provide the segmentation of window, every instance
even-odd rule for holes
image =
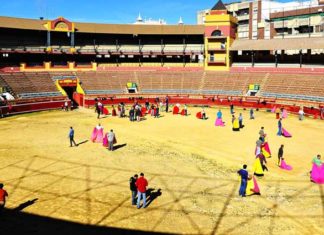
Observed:
[[[223,33],[219,30],[216,30],[212,32],[211,36],[221,36],[222,34]]]

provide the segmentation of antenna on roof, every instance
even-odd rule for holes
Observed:
[[[137,18],[137,22],[142,22],[143,20],[140,13],[139,14]]]
[[[179,25],[183,25],[184,23],[182,19],[182,18],[181,16],[178,22]]]

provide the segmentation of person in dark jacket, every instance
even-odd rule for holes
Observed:
[[[74,142],[74,131],[73,127],[70,127],[69,136],[70,142],[70,146],[71,148],[73,143],[75,145],[73,146],[78,146],[78,144],[76,144],[75,140]]]
[[[280,162],[283,156],[283,153],[284,145],[281,145],[278,151],[278,166],[280,166]]]
[[[134,176],[130,178],[129,183],[130,183],[131,197],[131,201],[132,205],[136,205],[136,199],[137,191],[136,182],[138,178],[138,176],[136,173]]]
[[[241,169],[237,172],[241,177],[241,183],[239,191],[239,195],[243,197],[247,196],[246,195],[246,191],[248,176],[248,171],[246,170],[247,166],[245,163],[243,166],[243,169]]]

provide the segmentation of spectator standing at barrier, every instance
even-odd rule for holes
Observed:
[[[280,162],[283,157],[283,152],[284,154],[283,148],[284,150],[284,145],[281,145],[278,151],[278,166],[280,166]]]
[[[67,111],[68,111],[69,108],[68,101],[65,101],[64,106],[64,110]]]
[[[131,201],[132,205],[136,205],[136,199],[137,191],[136,182],[138,178],[138,176],[136,173],[134,176],[130,178],[129,182],[130,182],[131,197]]]
[[[75,143],[74,138],[74,131],[73,127],[70,127],[69,135],[70,143],[70,147],[72,147],[72,143],[75,145],[73,146],[77,146],[79,145]]]
[[[135,117],[134,119],[134,113],[135,115],[134,111],[134,107],[131,107],[130,111],[129,112],[129,117],[130,121],[134,121]]]
[[[145,103],[146,110],[150,109],[149,108],[149,101],[147,99]]]
[[[188,105],[184,104],[184,111],[186,117],[188,114],[187,106]]]
[[[157,102],[156,106],[156,110],[154,116],[154,118],[158,118],[159,116],[159,105]]]
[[[148,182],[147,181],[144,177],[144,173],[140,173],[140,176],[136,182],[137,190],[137,207],[139,210],[140,206],[141,198],[143,198],[143,208],[147,207],[146,206],[146,187],[148,186]]]
[[[103,114],[103,105],[99,100],[98,105],[98,109],[100,114]]]
[[[97,119],[100,119],[100,114],[101,112],[99,107],[98,102],[96,102],[95,107],[95,111],[97,114]]]
[[[299,116],[299,120],[302,121],[304,118],[304,114],[305,114],[302,107],[301,109],[300,107],[299,113],[298,111]]]
[[[230,105],[230,113],[233,114],[234,114],[234,106],[232,102]]]
[[[159,111],[162,112],[164,111],[163,106],[164,105],[162,99],[159,103]]]
[[[136,120],[139,122],[141,119],[141,114],[142,116],[141,109],[138,105],[138,108],[135,110],[136,114]]]
[[[246,195],[246,191],[248,176],[248,171],[246,170],[247,166],[245,163],[243,166],[243,169],[241,169],[237,172],[241,177],[241,183],[239,191],[239,196],[245,197]]]
[[[254,119],[254,111],[252,107],[250,110],[250,119]]]
[[[7,191],[3,189],[3,185],[4,186],[1,182],[0,185],[0,212],[2,211],[5,206],[6,201],[6,197],[8,197],[8,195]]]
[[[166,96],[165,101],[166,108],[166,112],[168,112],[169,106],[169,98],[170,97]]]

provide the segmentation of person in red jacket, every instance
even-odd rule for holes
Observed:
[[[142,197],[143,199],[143,208],[147,207],[146,206],[146,187],[148,186],[148,182],[147,181],[144,177],[144,173],[141,173],[139,178],[137,180],[135,184],[136,184],[137,190],[138,191],[137,198],[137,206],[138,210],[140,207],[140,203]]]
[[[0,212],[1,212],[5,205],[6,199],[7,196],[8,198],[8,192],[7,194],[6,190],[3,189],[3,185],[4,184],[0,183]]]

